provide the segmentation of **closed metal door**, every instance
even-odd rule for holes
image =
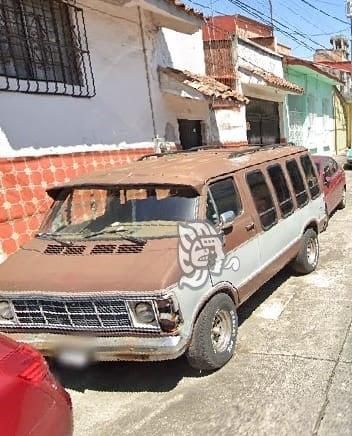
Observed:
[[[254,144],[265,145],[279,143],[280,141],[280,131],[279,110],[277,102],[266,101],[262,100],[252,99],[246,109],[246,116],[249,128],[247,134],[248,144]]]

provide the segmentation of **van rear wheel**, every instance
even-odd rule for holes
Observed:
[[[218,369],[227,363],[231,358],[234,352],[238,327],[238,321],[235,304],[228,295],[222,293],[214,296],[206,305],[201,312],[195,324],[191,342],[186,354],[189,363],[194,369],[210,371]]]
[[[301,243],[301,247],[299,252],[295,258],[292,263],[292,268],[297,272],[301,274],[308,274],[314,271],[318,265],[319,257],[319,243],[317,233],[312,229],[310,228],[305,231]]]
[[[343,191],[341,200],[338,206],[338,209],[344,209],[346,206],[346,188],[345,186]]]
[[[324,232],[328,227],[330,218],[327,206],[325,203],[325,217],[326,215],[325,219],[324,230],[323,228]]]

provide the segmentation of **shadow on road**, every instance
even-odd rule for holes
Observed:
[[[294,274],[290,267],[286,267],[273,277],[273,278],[260,288],[244,303],[238,308],[239,325],[246,321],[255,310],[269,297],[284,283]]]
[[[73,369],[52,364],[52,369],[55,375],[66,388],[82,392],[88,390],[110,392],[166,392],[172,390],[184,378],[193,378],[206,377],[209,373],[197,371],[190,367],[185,357],[182,357],[175,360],[160,362],[106,362],[96,363],[82,369]],[[290,277],[291,273],[289,268],[285,268],[259,290],[239,308],[239,320],[240,326],[251,314],[258,307],[280,286]]]
[[[160,362],[104,362],[96,363],[82,369],[75,369],[54,365],[52,370],[56,376],[65,388],[83,392],[87,390],[110,392],[166,392],[171,390],[176,387],[180,380],[186,377],[196,378],[205,376],[207,374],[193,369],[189,366],[185,356],[175,360]]]

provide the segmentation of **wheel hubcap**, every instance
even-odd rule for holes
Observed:
[[[318,258],[319,250],[318,246],[318,242],[316,238],[312,239],[309,240],[307,247],[307,259],[309,264],[313,266],[315,266],[317,262]]]
[[[231,316],[229,312],[224,310],[219,310],[215,315],[213,322],[211,333],[211,338],[213,346],[215,353],[219,353],[224,352],[227,348],[230,342],[232,335],[232,321]]]

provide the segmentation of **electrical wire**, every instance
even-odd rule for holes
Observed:
[[[307,49],[315,53],[315,48],[309,45],[306,41],[299,38],[300,37],[306,38],[306,39],[314,44],[326,49],[326,47],[308,37],[306,34],[299,32],[293,36],[295,29],[284,24],[277,19],[273,18],[273,28],[282,34],[292,39],[296,42],[300,44]],[[239,0],[227,0],[227,1],[248,13],[250,15],[270,26],[271,26],[271,18],[264,14],[259,10],[248,5]]]
[[[317,7],[308,1],[306,0],[299,0],[303,3],[307,5],[315,10],[328,17],[344,24],[345,24],[349,25],[350,23],[332,15],[321,9]]]
[[[308,24],[312,26],[318,30],[322,32],[323,32],[327,29],[324,29],[313,22],[306,17],[300,14],[295,10],[291,7],[286,4],[286,2],[279,0],[278,1],[279,5],[280,4],[301,20],[305,21]],[[311,36],[313,35],[309,35],[307,36]],[[292,0],[291,0],[291,4],[292,2]]]
[[[288,37],[297,43],[301,46],[305,47],[308,51],[315,52],[316,49],[306,43],[287,31],[282,29],[277,25],[274,25],[273,28],[274,29]],[[254,15],[250,12],[246,11],[249,15],[255,16],[260,21],[269,26],[272,27],[270,21],[267,21],[263,20],[263,15],[256,14]],[[208,6],[193,0],[187,0],[191,3],[202,8],[210,10],[212,9]],[[221,11],[214,9],[213,10],[213,11],[222,16],[232,16]]]
[[[271,25],[271,17],[267,16],[260,11],[246,4],[239,0],[226,0],[228,1],[241,9],[245,11],[249,14],[269,25]],[[289,33],[289,32],[295,31],[278,20],[273,18],[273,23],[279,23],[272,27],[279,32],[301,44],[304,47],[314,52],[317,50],[310,46],[308,44],[297,37]],[[319,43],[315,41],[307,35],[303,33],[299,32],[298,35],[304,38],[316,45],[321,47],[325,50],[329,50],[328,48]],[[327,53],[327,57],[329,57],[333,60],[335,59]],[[263,21],[263,17],[267,19]],[[282,27],[286,29],[288,30],[283,30]],[[307,1],[305,0],[299,0],[302,1]]]

